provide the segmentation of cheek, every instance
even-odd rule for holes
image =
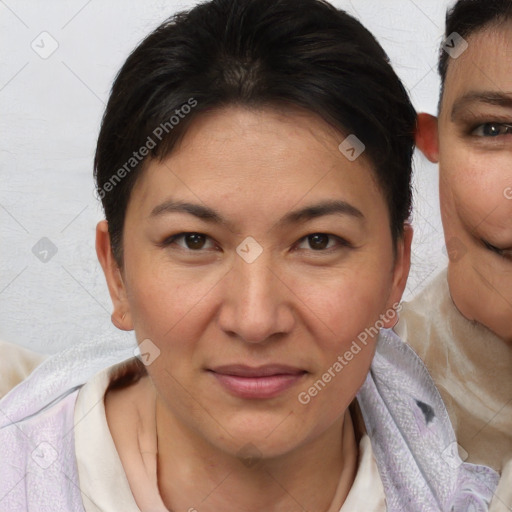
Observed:
[[[369,286],[361,279],[351,279],[351,282],[347,282],[341,283],[341,289],[338,289],[334,295],[330,311],[331,317],[331,323],[338,333],[348,334],[353,337],[366,328],[376,323],[377,318],[383,311],[385,300],[389,291],[383,282],[378,289],[374,281],[373,286]],[[346,339],[346,335],[342,338]]]
[[[201,316],[202,304],[208,300],[208,295],[218,280],[215,275],[196,273],[189,269],[177,271],[170,264],[158,265],[154,264],[145,266],[140,265],[133,273],[129,282],[129,300],[135,331],[139,340],[145,338],[154,339],[157,344],[162,343],[180,332],[186,331],[200,326]]]
[[[321,280],[303,276],[295,281],[294,291],[303,307],[304,315],[316,329],[315,333],[317,342],[326,345],[321,348],[330,354],[342,351],[366,329],[376,324],[380,315],[384,313],[391,286],[391,260],[388,266],[375,262],[374,266],[366,262],[359,268],[352,268],[332,274],[330,279]]]
[[[300,390],[297,396],[297,400],[305,409],[301,411],[321,430],[336,420],[348,407],[364,382],[369,370],[375,350],[375,342],[369,337],[354,337],[352,341],[342,340],[332,345],[321,371],[311,377],[309,383]]]
[[[454,149],[445,148],[446,153],[440,164],[440,196],[443,219],[446,223],[445,229],[450,230],[458,217],[465,225],[472,227],[479,226],[491,213],[495,216],[501,213],[494,211],[501,205],[500,211],[506,212],[506,196],[505,191],[508,183],[512,182],[512,154],[508,151],[478,152],[466,146]]]

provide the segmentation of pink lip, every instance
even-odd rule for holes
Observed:
[[[242,365],[228,365],[214,368],[209,370],[221,385],[229,392],[237,397],[249,399],[265,399],[272,398],[280,394],[294,385],[302,378],[306,371],[300,369],[282,365],[269,365],[256,368]]]

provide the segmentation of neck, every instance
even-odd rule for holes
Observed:
[[[207,512],[237,512],[241,510],[274,512],[311,510],[326,512],[339,511],[352,485],[355,476],[357,460],[357,448],[352,421],[348,410],[327,432],[289,453],[278,457],[255,459],[248,461],[214,446],[179,422],[157,397],[156,414],[158,445],[158,485],[164,503],[169,510],[179,510]]]

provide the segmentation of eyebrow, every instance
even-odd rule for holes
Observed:
[[[339,215],[351,217],[364,222],[365,217],[360,210],[346,201],[338,200],[328,200],[307,206],[301,209],[290,212],[280,219],[276,225],[281,226],[302,222],[329,215]],[[209,207],[198,204],[177,201],[170,199],[157,206],[151,211],[150,218],[173,213],[186,213],[194,216],[206,222],[225,225],[233,231],[231,223],[224,218],[217,212]]]
[[[461,111],[468,108],[470,106],[478,103],[490,105],[494,105],[506,107],[512,109],[512,94],[502,93],[504,92],[488,91],[472,91],[457,99],[452,107],[451,118],[453,120],[458,117]]]

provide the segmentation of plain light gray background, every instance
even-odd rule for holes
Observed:
[[[0,69],[0,338],[43,353],[52,353],[106,331],[121,335],[110,323],[111,305],[103,275],[94,250],[95,225],[102,217],[101,207],[94,194],[92,164],[96,139],[102,114],[113,78],[131,50],[147,33],[175,11],[195,5],[194,1],[76,0],[66,1],[0,0],[0,46],[2,50]],[[447,0],[339,0],[332,3],[354,15],[375,34],[410,93],[418,111],[436,112],[439,84],[436,69],[438,47],[442,41]],[[410,299],[447,263],[439,213],[437,168],[420,155],[416,155],[413,263],[405,299]]]

